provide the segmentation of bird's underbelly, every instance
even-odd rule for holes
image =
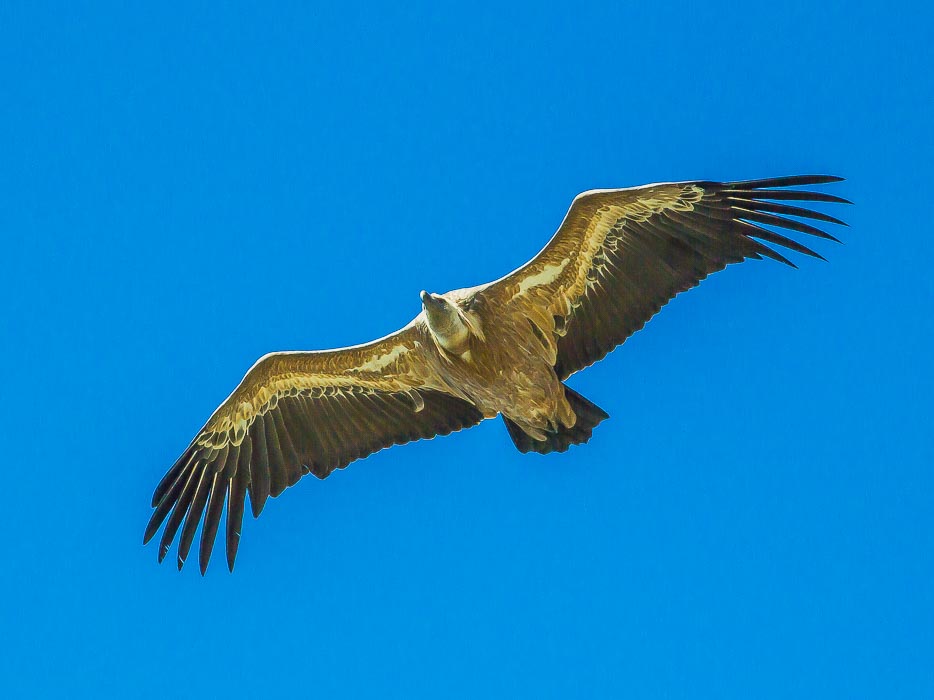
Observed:
[[[543,342],[541,336],[526,319],[494,315],[483,319],[485,338],[474,338],[467,352],[442,364],[441,371],[459,395],[469,400],[488,418],[501,414],[523,427],[537,431],[553,429],[560,423],[569,426],[574,424],[574,417],[566,398],[564,389],[553,368],[553,350]]]
[[[499,369],[490,373],[462,376],[458,386],[487,418],[502,414],[518,422],[543,428],[554,424],[559,413],[564,395],[561,385],[551,367],[541,362],[519,367],[514,366]]]

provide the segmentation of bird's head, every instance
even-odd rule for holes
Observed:
[[[473,324],[459,304],[449,299],[444,295],[432,294],[422,290],[420,296],[428,325],[431,332],[437,341],[446,351],[458,355],[467,350]]]

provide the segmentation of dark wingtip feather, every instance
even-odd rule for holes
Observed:
[[[749,222],[743,221],[744,226],[750,229],[746,235],[756,238],[791,249],[799,253],[814,257],[821,258],[819,254],[800,243],[787,237]]]
[[[265,421],[257,419],[254,423],[254,433],[252,446],[253,450],[253,459],[251,469],[252,480],[248,486],[252,513],[254,518],[258,518],[262,511],[270,491],[270,482],[269,459],[264,427]]]
[[[739,214],[739,218],[749,221],[788,229],[799,232],[834,241],[839,242],[835,237],[816,227],[806,223],[789,219],[769,213],[755,210],[741,206],[736,206],[735,209]]]
[[[179,474],[175,481],[167,491],[161,495],[160,500],[148,523],[144,536],[144,544],[149,542],[168,517],[169,521],[166,527],[166,535],[171,529],[170,541],[177,527],[177,523],[173,525],[173,521],[182,515],[175,515],[173,511],[178,508],[187,508],[186,489],[196,468],[190,467],[186,473]],[[185,467],[189,467],[192,463],[187,463]],[[180,502],[185,502],[180,507]]]
[[[202,576],[205,574],[214,546],[226,496],[228,480],[219,473],[214,476],[214,482],[211,489],[202,527],[201,537],[199,549],[199,564]]]
[[[804,175],[729,183],[725,183],[719,193],[725,196],[724,204],[731,210],[734,221],[745,236],[789,249],[825,261],[825,257],[808,247],[771,229],[776,228],[799,232],[840,243],[838,238],[808,223],[787,217],[808,218],[835,224],[846,225],[843,221],[822,213],[786,203],[795,201],[812,202],[825,202],[849,204],[849,200],[833,195],[806,190],[784,189],[788,187],[821,184],[843,181],[842,177],[826,175]],[[760,243],[758,253],[793,267],[797,266],[768,245]]]
[[[194,480],[195,470],[192,470],[178,498],[174,502],[160,542],[159,559],[160,564],[168,552],[182,522],[188,512],[195,494],[197,484]]]
[[[228,493],[226,533],[226,555],[228,568],[232,573],[240,541],[246,493],[246,484],[249,479],[245,465],[241,464],[235,476],[231,481]]]
[[[160,514],[158,510],[153,513],[144,532],[143,545],[146,545],[153,537],[157,533],[159,528],[164,520],[164,516]]]
[[[852,202],[839,196],[818,192],[806,190],[764,189],[752,188],[754,189],[724,189],[723,193],[727,195],[737,195],[744,198],[759,199],[768,199],[782,201],[808,201],[847,204],[852,204]]]
[[[178,545],[178,556],[181,564],[187,559],[196,531],[204,513],[210,487],[207,482],[208,476],[206,468],[202,473],[191,505],[185,519]]]
[[[166,473],[161,480],[154,491],[151,501],[151,507],[155,508],[160,504],[190,462],[195,448],[194,441],[183,453]]]
[[[837,218],[824,213],[805,208],[779,203],[756,199],[744,199],[740,197],[729,197],[728,200],[732,205],[736,205],[759,212],[763,212],[811,219],[848,227],[847,223]]]
[[[845,178],[832,175],[809,174],[805,175],[788,176],[731,182],[725,184],[727,188],[747,190],[749,189],[778,188],[794,186],[804,186],[826,184],[843,181]]]
[[[762,255],[778,262],[789,266],[795,269],[799,269],[797,265],[787,258],[768,246],[758,243],[758,248],[756,248],[756,252]]]

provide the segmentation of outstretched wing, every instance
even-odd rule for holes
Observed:
[[[843,178],[813,175],[724,183],[698,181],[650,185],[636,188],[586,192],[576,197],[559,229],[544,249],[529,263],[478,292],[527,317],[551,341],[557,373],[563,379],[598,360],[637,331],[675,295],[697,285],[702,279],[732,263],[764,256],[794,266],[766,242],[812,256],[822,257],[807,247],[767,227],[778,227],[836,241],[834,237],[797,218],[807,218],[837,224],[844,223],[833,217],[788,203],[796,201],[850,203],[846,200],[820,192],[782,189],[839,181]]]
[[[155,489],[152,501],[154,512],[145,532],[144,543],[149,541],[167,519],[158,552],[161,563],[181,527],[177,564],[181,569],[204,514],[199,556],[202,575],[208,564],[226,500],[226,541],[228,566],[232,571],[239,543],[242,517],[248,493],[254,518],[260,514],[269,495],[275,497],[309,472],[322,479],[335,470],[390,445],[441,435],[477,424],[484,416],[471,404],[446,392],[434,374],[425,349],[430,341],[423,323],[417,321],[399,332],[371,344],[324,352],[275,353],[261,358],[213,415]]]

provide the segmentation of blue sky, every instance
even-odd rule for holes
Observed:
[[[0,695],[134,697],[315,695],[321,697],[934,697],[934,444],[931,427],[931,114],[930,11],[920,3],[729,4],[715,7],[644,3],[626,10],[602,4],[378,8],[126,7],[6,3],[0,10],[0,211],[4,400],[0,403],[5,491],[0,586]],[[740,179],[823,171],[849,178],[831,191],[853,200],[842,245],[816,243],[830,263],[797,258],[800,271],[762,261],[732,267],[676,300],[630,342],[570,383],[611,414],[588,445],[548,459],[518,454],[498,420],[450,437],[384,451],[321,482],[308,477],[246,522],[236,572],[230,576],[217,552],[206,577],[156,564],[156,547],[140,545],[153,487],[202,423],[258,356],[272,350],[325,348],[362,342],[399,328],[419,311],[418,289],[442,291],[494,279],[539,251],[579,190],[685,179]]]

